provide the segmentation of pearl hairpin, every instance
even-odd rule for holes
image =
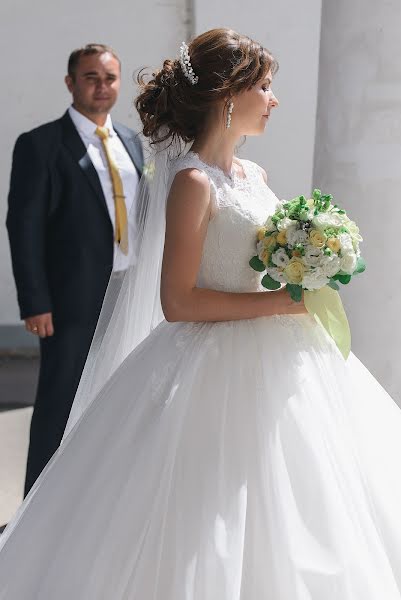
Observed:
[[[192,85],[197,84],[199,79],[195,74],[191,64],[188,45],[183,41],[180,47],[180,64],[184,75]]]

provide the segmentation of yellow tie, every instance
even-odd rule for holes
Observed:
[[[128,251],[127,211],[122,180],[116,163],[113,157],[109,144],[109,130],[105,127],[97,127],[96,132],[95,132],[101,140],[107,159],[110,175],[112,182],[114,202],[115,204],[115,240],[119,244],[121,251],[126,255]]]

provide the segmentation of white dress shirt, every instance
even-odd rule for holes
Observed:
[[[107,160],[101,140],[95,133],[97,125],[79,112],[73,106],[69,106],[69,114],[87,150],[89,156],[97,172],[105,198],[111,221],[115,232],[115,204],[113,194],[113,187]],[[129,155],[122,142],[113,128],[111,117],[108,114],[105,126],[109,131],[109,148],[118,167],[123,186],[128,217],[130,222],[130,212],[132,208],[139,180],[137,171]],[[121,270],[127,268],[131,259],[132,241],[129,234],[129,245],[127,257],[118,251],[118,244],[114,242],[114,251],[113,270]],[[133,215],[133,211],[131,211],[131,220]]]

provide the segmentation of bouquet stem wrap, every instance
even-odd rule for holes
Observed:
[[[332,338],[345,359],[348,358],[351,348],[351,335],[348,321],[340,296],[337,291],[325,285],[323,288],[311,291],[304,290],[304,303],[307,310],[325,329]]]

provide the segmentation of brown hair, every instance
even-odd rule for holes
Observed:
[[[165,60],[162,69],[152,74],[152,78],[146,82],[141,72],[137,78],[142,91],[134,101],[143,125],[143,134],[151,139],[152,143],[163,140],[179,138],[185,142],[191,142],[201,130],[211,107],[216,101],[224,100],[228,103],[230,96],[249,89],[270,71],[274,74],[278,71],[278,63],[267,49],[248,37],[241,35],[230,29],[222,28],[208,31],[195,38],[189,45],[189,56],[194,73],[200,80],[193,86],[184,75],[179,60]]]
[[[83,47],[76,49],[70,54],[68,62],[68,75],[73,79],[74,79],[76,72],[77,67],[82,56],[99,55],[109,53],[116,59],[117,59],[121,67],[121,62],[119,58],[113,49],[109,46],[102,44],[91,43]]]

